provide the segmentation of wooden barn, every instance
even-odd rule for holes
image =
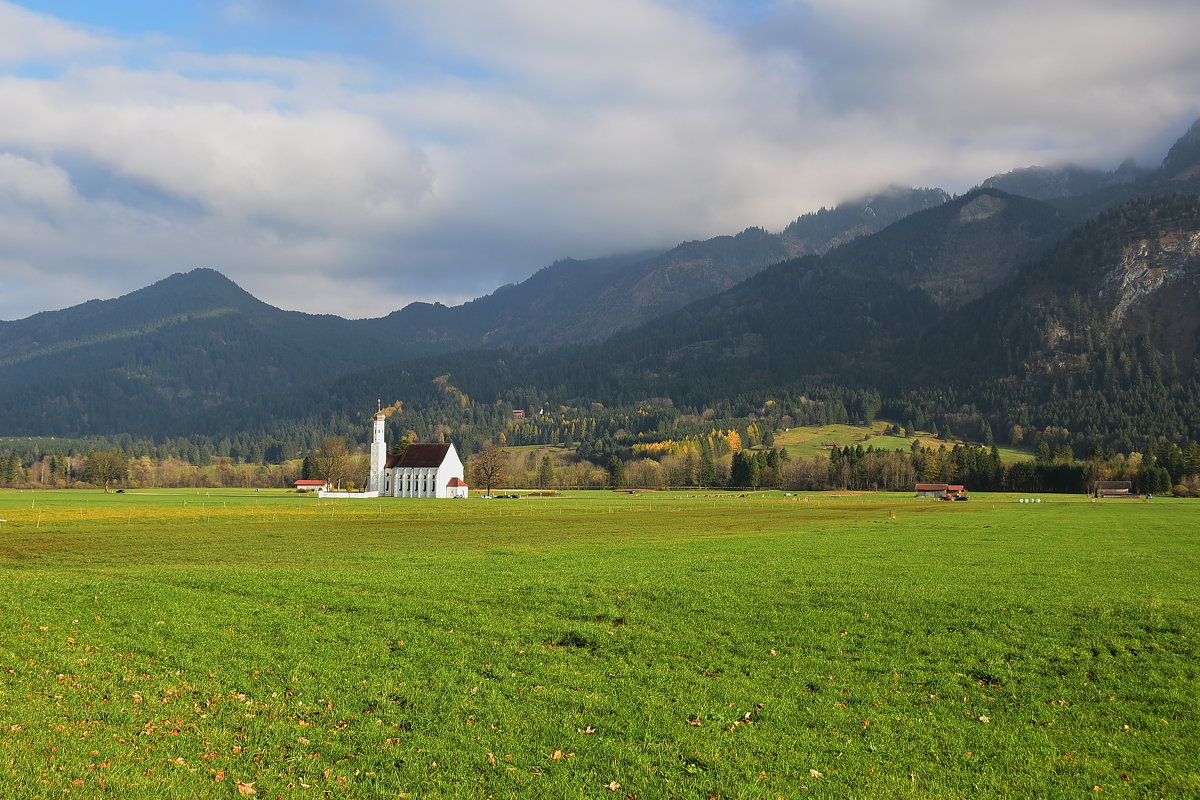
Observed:
[[[1093,487],[1093,493],[1096,498],[1112,498],[1131,497],[1135,496],[1132,491],[1132,481],[1096,481]]]
[[[952,501],[967,500],[967,492],[964,485],[923,483],[916,485],[916,497]]]

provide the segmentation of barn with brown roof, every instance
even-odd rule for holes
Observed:
[[[964,485],[948,484],[918,483],[915,488],[917,498],[929,498],[953,501],[967,499],[967,492]]]
[[[1111,481],[1099,480],[1094,483],[1093,492],[1096,498],[1125,498],[1137,496],[1132,493],[1132,481]]]

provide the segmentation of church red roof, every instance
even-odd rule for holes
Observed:
[[[456,476],[450,479],[447,484],[448,487],[467,487],[467,484]]]
[[[385,464],[385,468],[408,467],[438,467],[443,463],[450,448],[451,444],[409,444],[402,454],[389,456]]]

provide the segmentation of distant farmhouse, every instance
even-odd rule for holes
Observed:
[[[401,454],[388,456],[384,435],[385,417],[381,412],[374,417],[373,437],[367,491],[368,495],[375,493],[379,496],[421,498],[467,498],[468,486],[464,480],[464,468],[453,444],[410,444]]]
[[[316,491],[323,491],[329,486],[326,480],[312,480],[304,479],[295,481],[294,486],[296,490],[301,492]]]
[[[951,501],[968,500],[968,494],[963,485],[931,484],[916,484],[916,497]]]
[[[1132,481],[1096,481],[1094,485],[1094,494],[1096,498],[1128,497],[1132,497]]]

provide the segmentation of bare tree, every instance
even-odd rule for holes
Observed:
[[[341,484],[351,473],[353,468],[347,442],[342,436],[331,436],[323,439],[314,457],[314,465],[319,478],[340,489]]]
[[[485,495],[491,495],[493,487],[499,484],[503,477],[507,463],[507,459],[503,448],[491,443],[482,451],[471,457],[469,464],[472,483],[485,486]]]

